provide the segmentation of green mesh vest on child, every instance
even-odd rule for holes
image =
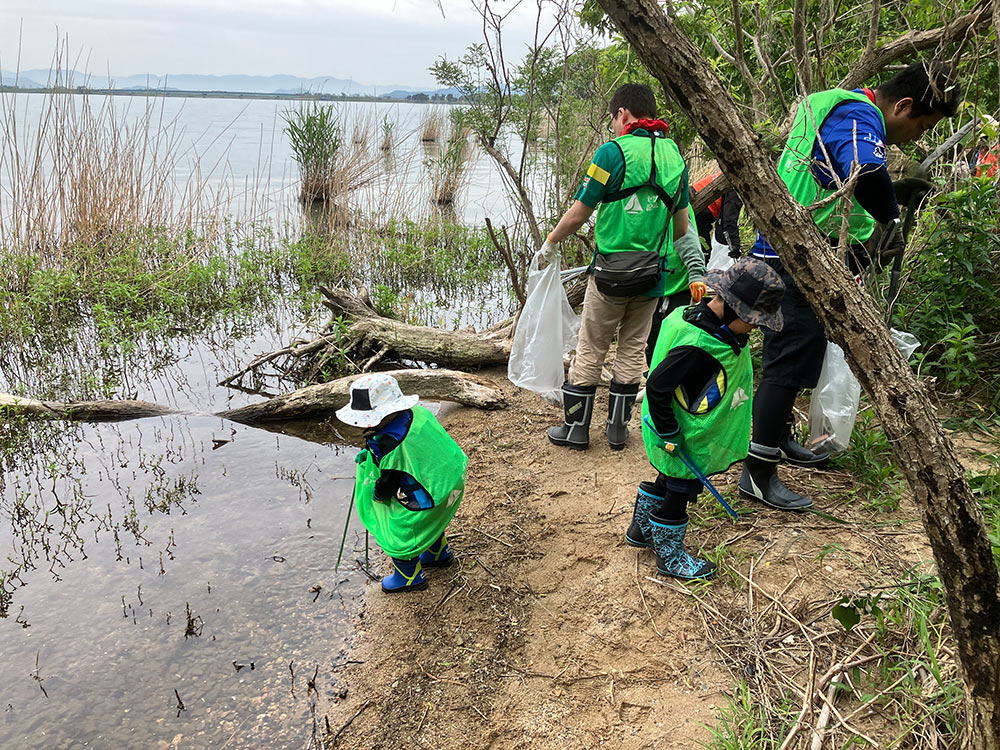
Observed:
[[[683,319],[684,308],[678,308],[663,322],[650,367],[651,373],[673,348],[685,346],[698,348],[712,356],[720,365],[714,381],[703,394],[688,394],[690,404],[680,388],[674,394],[672,406],[680,429],[681,445],[698,467],[707,475],[721,472],[746,457],[750,440],[753,382],[749,348],[745,346],[737,356],[732,347]],[[642,429],[648,457],[653,466],[670,478],[698,479],[679,458],[664,450],[645,418],[649,413],[648,401],[644,399],[642,409]]]
[[[416,404],[412,409],[413,421],[404,440],[377,463],[369,450],[362,450],[358,455],[354,499],[362,522],[386,554],[393,558],[410,559],[429,549],[445,530],[458,508],[464,493],[467,456],[426,408]],[[378,502],[374,496],[375,483],[383,470],[403,471],[414,477],[435,501],[433,507],[422,510],[410,510],[394,499]]]

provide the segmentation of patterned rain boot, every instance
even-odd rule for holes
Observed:
[[[420,553],[419,560],[423,568],[444,568],[450,566],[454,559],[454,555],[449,546],[448,541],[444,533],[438,539],[428,550]]]
[[[712,575],[716,569],[716,565],[712,562],[691,556],[685,549],[683,543],[688,523],[687,517],[680,521],[665,520],[651,513],[650,518],[652,537],[652,545],[657,557],[657,571],[662,574],[688,580],[705,578]]]
[[[395,593],[420,590],[427,588],[427,580],[423,575],[420,557],[407,560],[391,558],[394,568],[393,573],[383,578],[380,584],[384,593]]]
[[[627,544],[636,547],[652,547],[652,541],[649,517],[659,509],[664,499],[663,495],[656,494],[654,482],[640,482],[631,523],[625,537]]]

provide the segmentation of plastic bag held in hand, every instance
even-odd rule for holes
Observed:
[[[563,357],[576,347],[581,320],[572,310],[561,282],[557,248],[552,252],[553,244],[546,241],[531,260],[526,288],[526,300],[515,329],[508,366],[508,377],[515,385],[537,393],[550,403],[562,405],[561,387],[565,379]],[[551,261],[544,269],[539,268],[543,256]]]
[[[826,436],[819,444],[820,448],[836,452],[846,449],[849,445],[859,406],[861,388],[845,359],[842,348],[829,341],[820,377],[811,397],[809,428],[811,438]],[[911,333],[890,329],[890,336],[906,360],[921,345]]]

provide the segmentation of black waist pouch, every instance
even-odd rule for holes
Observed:
[[[598,290],[607,295],[620,297],[635,296],[649,291],[655,288],[659,282],[662,272],[660,254],[647,251],[623,251],[609,254],[596,253],[591,270]]]

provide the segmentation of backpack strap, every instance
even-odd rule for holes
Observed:
[[[632,187],[619,190],[606,195],[602,198],[602,202],[607,203],[623,200],[631,196],[642,188],[651,188],[672,215],[678,192],[672,197],[657,183],[656,178],[655,148],[656,136],[650,135],[651,157],[651,167],[650,174],[646,182]]]

